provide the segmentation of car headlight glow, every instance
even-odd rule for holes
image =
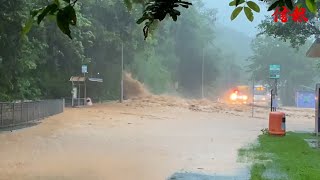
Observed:
[[[243,100],[247,100],[248,98],[249,97],[245,95],[241,98],[243,98]]]
[[[234,92],[232,95],[231,93],[230,99],[232,100],[236,100],[237,98],[237,96]]]

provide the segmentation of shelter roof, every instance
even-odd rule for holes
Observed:
[[[72,76],[69,81],[76,82],[83,82],[87,79],[84,77],[76,76]]]

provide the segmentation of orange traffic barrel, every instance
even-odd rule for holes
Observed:
[[[286,127],[285,123],[286,123],[285,113],[283,112],[270,112],[269,117],[269,134],[274,135],[285,135],[286,133]]]

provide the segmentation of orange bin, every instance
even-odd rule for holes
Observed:
[[[286,123],[285,113],[283,112],[270,112],[269,117],[269,134],[274,135],[285,135],[286,133],[286,127],[285,123]]]

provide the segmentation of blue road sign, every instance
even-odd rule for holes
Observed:
[[[315,104],[316,102],[315,98],[315,94],[314,92],[304,91],[297,91],[296,94],[296,106],[300,108],[315,108]]]
[[[87,73],[87,65],[82,65],[82,73]]]
[[[270,65],[269,71],[270,73],[270,79],[279,79],[280,77],[280,65]]]

